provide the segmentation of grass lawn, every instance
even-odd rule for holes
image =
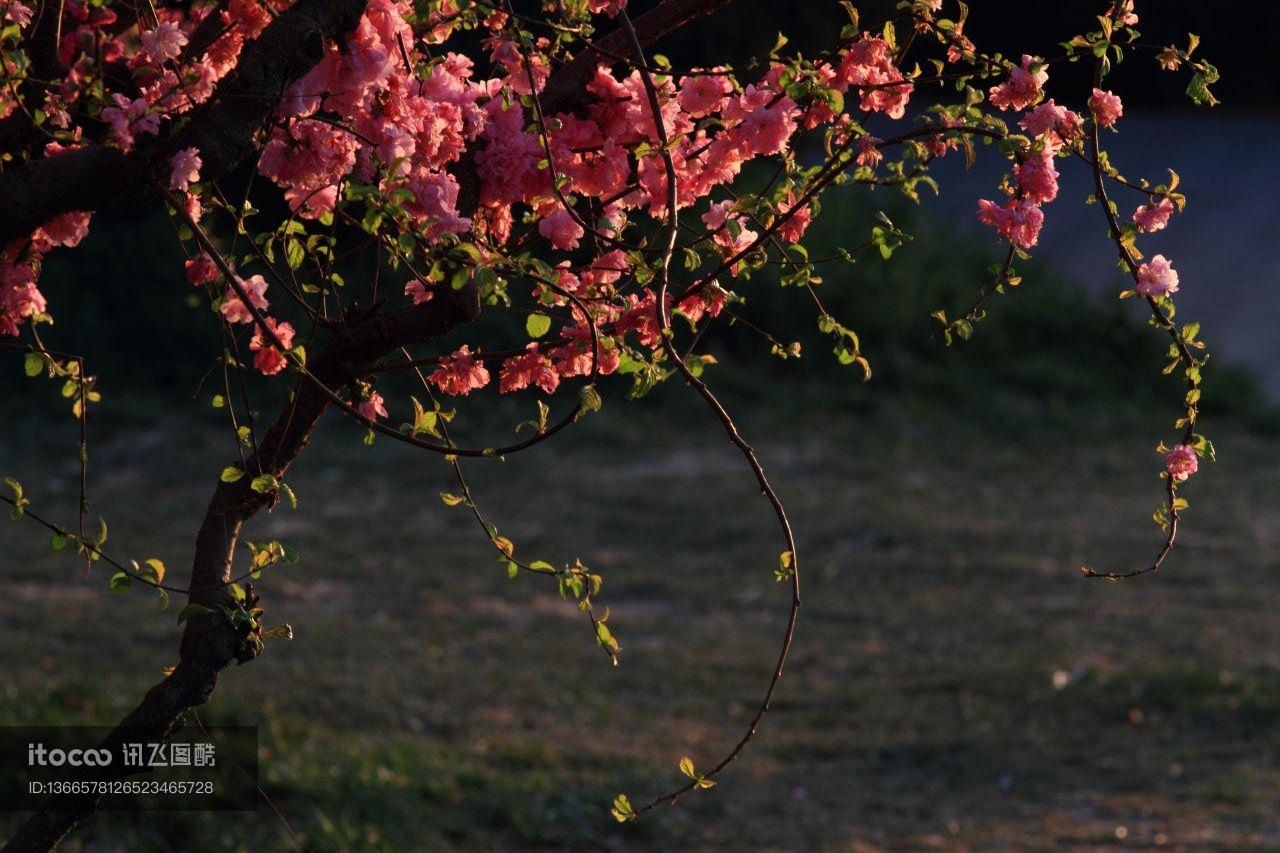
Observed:
[[[780,544],[749,473],[707,412],[611,402],[573,438],[509,460],[469,465],[481,505],[527,559],[582,560],[606,576],[602,598],[623,648],[618,669],[594,646],[589,624],[540,577],[509,579],[466,511],[442,506],[437,493],[454,488],[444,463],[381,440],[367,449],[351,426],[328,423],[289,478],[302,504],[255,520],[247,536],[288,541],[304,559],[261,580],[268,624],[292,622],[295,641],[270,641],[264,657],[226,674],[201,719],[261,726],[262,784],[292,830],[266,806],[252,814],[106,815],[73,836],[68,849],[157,850],[723,849],[790,850],[1139,848],[1257,850],[1280,848],[1280,477],[1273,439],[1227,425],[1211,430],[1221,454],[1185,491],[1192,504],[1178,548],[1159,575],[1120,585],[1081,578],[1078,566],[1130,567],[1154,555],[1161,533],[1148,519],[1161,493],[1152,444],[1166,411],[1130,430],[1092,426],[1085,412],[1066,425],[1010,429],[898,407],[843,415],[774,403],[772,417],[744,423],[789,505],[801,544],[805,603],[789,669],[757,741],[714,789],[625,827],[607,814],[613,795],[625,791],[636,805],[678,783],[681,755],[709,767],[737,740],[766,684],[786,610],[787,591],[772,580]],[[37,527],[6,522],[0,529],[1,720],[112,722],[133,705],[176,655],[175,608],[161,614],[149,594],[111,595],[103,568],[89,578],[71,556],[51,552]],[[231,450],[214,423],[109,398],[97,425],[90,494],[109,521],[114,555],[162,558],[181,583],[203,504]],[[73,424],[34,418],[0,441],[0,468],[24,481],[38,509],[68,520],[74,508]]]

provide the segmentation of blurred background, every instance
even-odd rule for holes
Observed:
[[[886,263],[873,255],[825,271],[820,293],[831,312],[858,332],[875,374],[870,384],[834,362],[802,292],[753,277],[742,313],[783,341],[802,341],[805,358],[782,363],[742,324],[718,332],[708,375],[761,455],[792,514],[804,566],[805,604],[790,666],[758,740],[712,791],[622,828],[607,813],[619,791],[638,804],[676,784],[681,755],[709,767],[736,742],[767,684],[789,597],[772,579],[778,549],[768,507],[713,417],[676,381],[633,403],[621,383],[606,388],[604,410],[530,453],[467,467],[481,506],[526,559],[581,560],[606,577],[601,598],[623,650],[616,670],[594,645],[589,623],[537,578],[510,579],[464,509],[442,507],[437,494],[457,490],[446,465],[331,418],[288,477],[301,502],[252,521],[248,539],[287,541],[303,558],[260,582],[269,624],[291,622],[297,639],[224,676],[202,720],[261,726],[263,788],[273,805],[247,815],[104,816],[72,837],[68,850],[710,849],[802,850],[1089,848],[1280,849],[1280,622],[1279,337],[1271,330],[1280,260],[1275,204],[1278,80],[1261,51],[1239,48],[1240,31],[1272,32],[1280,15],[1270,3],[1236,4],[1234,15],[1188,0],[1138,6],[1146,41],[1181,41],[1193,30],[1223,74],[1214,111],[1184,107],[1179,82],[1144,59],[1127,62],[1114,79],[1127,113],[1106,143],[1126,178],[1181,176],[1189,208],[1142,248],[1170,256],[1181,274],[1180,318],[1200,320],[1211,350],[1201,424],[1220,453],[1184,490],[1192,505],[1178,547],[1160,574],[1120,585],[1081,579],[1078,568],[1125,569],[1150,561],[1163,536],[1149,517],[1161,497],[1156,442],[1173,440],[1180,386],[1160,373],[1165,345],[1135,305],[1114,298],[1124,287],[1082,164],[1068,162],[1034,262],[1019,264],[1024,284],[994,301],[971,342],[944,347],[929,313],[968,307],[1003,250],[975,219],[975,199],[993,195],[1005,163],[987,148],[968,172],[958,155],[935,169],[942,193],[915,205],[889,191],[838,191],[826,197],[809,244],[813,257],[866,240],[879,210],[915,237]],[[202,380],[220,350],[217,330],[191,296],[168,224],[156,209],[97,221],[85,245],[50,259],[43,285],[56,320],[48,344],[84,353],[105,397],[90,419],[90,499],[110,524],[113,555],[162,558],[182,583],[205,502],[235,448]],[[0,524],[1,720],[111,723],[132,707],[176,656],[175,614],[142,593],[118,596],[29,524]],[[78,429],[55,385],[25,378],[16,355],[0,373],[0,472],[23,481],[38,510],[69,522],[75,515]],[[1087,2],[1036,7],[995,0],[975,6],[968,33],[987,50],[1050,52],[1102,10]],[[776,42],[777,4],[741,1],[668,44],[676,64],[740,60]],[[784,30],[802,50],[826,42],[845,14],[833,3],[790,5]],[[470,406],[502,429],[527,417],[528,402],[491,397]],[[1049,93],[1074,107],[1088,80],[1064,70]],[[263,388],[263,417],[279,402]],[[1142,199],[1120,196],[1122,215]]]

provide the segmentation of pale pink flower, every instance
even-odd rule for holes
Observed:
[[[859,138],[857,145],[858,153],[855,159],[857,165],[870,168],[878,166],[883,160],[883,154],[879,147],[883,141],[879,138],[868,134]]]
[[[152,61],[158,64],[170,59],[176,59],[181,55],[182,49],[188,42],[187,37],[175,23],[165,21],[160,23],[155,29],[141,33],[140,39],[143,51]]]
[[[1002,206],[988,200],[979,200],[979,220],[993,227],[1015,245],[1023,249],[1028,249],[1036,245],[1044,220],[1043,212],[1038,205],[1024,200],[1012,199]]]
[[[219,309],[228,323],[248,323],[253,322],[253,315],[234,289],[229,286]],[[260,311],[268,310],[268,302],[264,294],[268,284],[262,275],[254,275],[248,279],[239,281],[249,299],[250,303]]]
[[[1178,444],[1165,455],[1165,462],[1166,470],[1171,478],[1176,482],[1183,482],[1198,471],[1198,455],[1192,446],[1185,444]]]
[[[627,4],[627,0],[587,0],[587,4],[588,8],[592,13],[603,14],[607,17],[615,17]]]
[[[568,210],[559,208],[541,220],[539,224],[539,233],[550,241],[553,246],[558,249],[570,250],[578,248],[580,238],[585,234],[585,230],[574,219]]]
[[[1121,0],[1123,1],[1108,8],[1106,16],[1118,21],[1118,22],[1128,26],[1135,26],[1139,20],[1139,16],[1134,13],[1134,4],[1133,0]]]
[[[203,164],[197,148],[189,147],[176,152],[170,159],[171,168],[170,189],[175,191],[186,192],[190,183],[199,181],[199,172]]]
[[[779,217],[787,216],[786,220],[778,227],[776,233],[782,239],[791,243],[799,243],[811,223],[812,217],[812,207],[808,204],[800,205],[797,209],[797,199],[793,191],[788,191],[786,198],[779,206]]]
[[[159,129],[159,117],[148,113],[149,106],[146,100],[142,98],[132,100],[116,93],[112,96],[115,106],[102,109],[101,118],[108,124],[111,137],[126,154],[131,150],[136,136],[142,134],[157,134]]]
[[[1020,66],[1012,70],[1007,81],[990,89],[990,101],[993,106],[1002,109],[1024,109],[1034,103],[1039,96],[1048,78],[1048,74],[1038,57],[1023,55]]]
[[[1123,114],[1123,107],[1120,97],[1110,92],[1094,88],[1088,102],[1091,110],[1099,127],[1106,128],[1113,126]]]
[[[406,283],[405,290],[405,295],[410,297],[415,305],[424,303],[430,301],[434,296],[434,292],[429,288],[429,284],[421,279],[415,278]]]
[[[1145,204],[1138,207],[1135,212],[1133,218],[1140,232],[1149,233],[1165,228],[1175,208],[1173,201],[1166,196],[1153,204]]]
[[[455,395],[465,395],[488,384],[490,380],[490,374],[483,364],[472,356],[468,345],[463,345],[451,355],[442,359],[437,370],[427,378],[443,392]]]
[[[1169,261],[1162,255],[1158,254],[1138,268],[1136,290],[1140,295],[1148,297],[1162,297],[1178,291],[1179,287],[1179,277]]]
[[[717,231],[723,227],[727,221],[732,209],[732,202],[725,201],[711,204],[706,212],[701,217],[708,230]]]
[[[1036,154],[1032,154],[1015,166],[1014,172],[1022,197],[1033,203],[1039,204],[1052,202],[1058,193],[1058,173],[1054,165],[1052,151],[1046,150]]]
[[[560,375],[556,371],[548,357],[540,353],[537,342],[530,342],[525,353],[509,358],[504,362],[500,372],[500,393],[506,393],[524,389],[533,384],[548,394],[553,394],[560,382]]]
[[[20,28],[24,28],[29,25],[33,17],[33,10],[29,7],[17,0],[10,0],[6,8],[5,17],[8,20],[18,24]]]
[[[359,413],[369,420],[374,420],[387,417],[388,413],[385,407],[383,397],[376,391],[370,391],[368,398],[358,403],[356,408]]]
[[[695,118],[701,118],[718,111],[723,107],[727,98],[734,91],[729,75],[713,73],[692,75],[681,78],[679,91],[677,98],[681,108],[689,115]],[[711,71],[723,71],[723,67],[717,67]]]
[[[32,242],[36,250],[43,253],[55,246],[74,247],[80,243],[88,233],[91,213],[83,211],[73,211],[56,217],[45,224],[32,235]]]
[[[1076,137],[1082,128],[1082,120],[1079,115],[1067,108],[1055,104],[1053,100],[1049,99],[1030,110],[1019,122],[1019,126],[1028,133],[1035,137],[1045,136],[1056,146]]]

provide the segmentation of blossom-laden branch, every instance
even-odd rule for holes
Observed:
[[[1137,236],[1164,228],[1185,202],[1176,185],[1128,180],[1111,165],[1098,135],[1122,117],[1120,97],[1101,88],[1107,69],[1127,50],[1142,50],[1131,2],[1117,2],[1098,24],[1048,58],[982,53],[965,34],[967,7],[948,18],[944,0],[908,0],[887,20],[866,25],[855,10],[829,49],[810,56],[785,52],[785,41],[744,71],[707,61],[682,70],[647,49],[663,35],[723,6],[728,0],[665,0],[632,21],[625,0],[574,0],[528,14],[505,0],[271,0],[266,3],[166,3],[131,12],[41,3],[38,26],[22,3],[10,0],[0,38],[15,60],[0,68],[0,138],[19,127],[0,174],[0,334],[15,337],[78,396],[81,420],[98,393],[80,362],[54,354],[37,333],[55,314],[38,285],[44,258],[84,239],[94,213],[163,198],[187,258],[184,277],[204,295],[223,344],[215,406],[226,407],[239,458],[224,468],[199,535],[190,584],[165,588],[158,569],[120,567],[125,580],[188,593],[191,606],[236,611],[233,554],[243,524],[290,493],[283,478],[325,412],[335,408],[365,433],[438,454],[453,468],[468,507],[510,569],[552,576],[589,617],[598,642],[616,664],[619,647],[593,606],[601,579],[584,566],[524,562],[477,507],[459,460],[498,457],[539,446],[601,406],[600,384],[623,379],[633,400],[673,377],[708,404],[753,472],[783,534],[778,579],[791,582],[791,601],[779,655],[762,702],[734,749],[704,773],[681,761],[688,784],[637,809],[620,797],[614,813],[624,820],[712,784],[755,735],[779,685],[800,608],[798,548],[785,511],[755,452],[702,376],[717,360],[704,350],[707,331],[722,322],[746,322],[781,359],[801,354],[735,310],[761,278],[795,288],[838,360],[870,380],[872,369],[855,333],[824,307],[818,265],[874,248],[888,261],[911,237],[882,214],[833,258],[811,258],[803,242],[831,189],[892,186],[917,201],[937,160],[986,146],[1010,160],[997,197],[978,201],[978,218],[1002,240],[1004,259],[970,308],[955,316],[935,312],[947,341],[970,338],[994,295],[1021,281],[1014,264],[1035,247],[1058,188],[1058,161],[1087,163],[1115,245],[1155,324],[1172,336],[1171,362],[1188,380],[1181,441],[1165,451],[1166,541],[1151,569],[1101,575],[1118,579],[1157,569],[1173,545],[1185,501],[1177,491],[1213,447],[1195,432],[1203,357],[1196,325],[1173,322],[1177,271],[1162,255],[1143,261]],[[187,621],[178,669],[134,711],[165,735],[186,709],[206,699],[224,667],[255,655],[256,604],[242,621],[219,626],[203,616]],[[512,441],[465,447],[448,430],[496,390],[535,410]],[[1217,69],[1199,58],[1195,39],[1154,52],[1163,70],[1190,70],[1192,99],[1210,104]],[[1073,107],[1046,97],[1051,69],[1084,58],[1098,65],[1092,92]],[[264,432],[252,412],[259,383],[292,381],[291,401]],[[28,846],[52,843],[92,806],[63,819],[40,814],[24,831]],[[389,377],[413,371],[430,404],[393,398]],[[1145,195],[1130,222],[1123,222],[1107,194],[1110,185]],[[82,529],[73,537],[89,558],[106,557]],[[49,42],[50,15],[67,34]],[[554,421],[551,405],[572,398]],[[485,331],[466,328],[484,313]]]

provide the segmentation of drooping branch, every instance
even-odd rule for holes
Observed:
[[[162,138],[145,140],[127,155],[117,148],[96,144],[48,158],[40,159],[0,175],[0,245],[25,236],[59,214],[74,211],[96,211],[130,206],[155,197],[154,180],[167,170],[167,154],[191,146],[200,150],[204,180],[215,180],[240,165],[257,147],[255,138],[288,85],[305,74],[322,59],[325,45],[355,28],[368,0],[300,0],[264,29],[260,37],[245,46],[235,70],[221,82],[209,102],[196,110],[182,130]]]
[[[103,744],[113,747],[126,730],[132,736],[150,732],[160,741],[173,732],[187,710],[208,701],[220,675],[232,662],[253,656],[243,642],[247,639],[227,622],[210,613],[189,618],[181,643],[179,663],[171,674],[155,686]],[[336,333],[312,363],[313,374],[331,387],[339,387],[357,375],[362,365],[384,357],[404,345],[432,340],[478,316],[480,308],[477,292],[470,287],[444,293],[429,303],[373,315]],[[215,610],[228,604],[233,555],[242,525],[274,500],[274,496],[253,491],[249,476],[231,483],[220,482],[209,505],[196,540],[188,602]],[[272,473],[279,479],[308,443],[314,429],[331,402],[313,383],[300,382],[288,407],[267,431],[247,469]],[[86,796],[75,800],[60,799],[57,810],[44,810],[33,815],[5,847],[3,851],[49,851],[65,834],[94,812],[96,797]]]

